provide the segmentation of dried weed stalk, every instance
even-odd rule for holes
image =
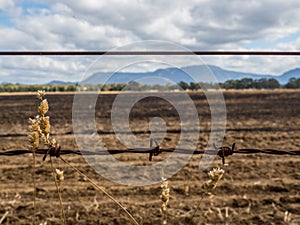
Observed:
[[[161,210],[163,216],[163,220],[162,224],[167,224],[167,207],[169,200],[170,188],[169,190],[168,184],[168,180],[164,178],[162,178],[161,186],[162,190],[162,195],[161,193],[160,197],[162,201]]]
[[[225,171],[223,169],[217,168],[213,168],[212,170],[208,172],[209,180],[205,182],[203,186],[202,187],[202,191],[200,199],[197,205],[196,209],[191,218],[190,221],[194,218],[196,214],[199,209],[201,201],[202,201],[205,196],[206,195],[210,195],[212,191],[216,188],[223,175]]]
[[[49,109],[49,107],[47,99],[43,99],[46,91],[37,91],[37,97],[39,101],[38,111],[36,116],[32,119],[31,117],[28,121],[29,125],[28,129],[29,133],[28,137],[29,143],[28,147],[33,153],[33,166],[34,170],[33,172],[34,194],[34,207],[33,224],[35,224],[36,210],[36,180],[35,176],[36,160],[35,152],[39,147],[41,142],[49,148],[47,149],[58,149],[59,146],[55,139],[50,139],[50,129],[51,129],[49,116],[45,116]],[[60,187],[58,184],[54,169],[52,160],[50,155],[51,168],[53,176],[59,199],[61,211],[61,220],[63,224],[66,224],[66,220],[64,211],[63,206]]]
[[[114,198],[104,189],[104,187],[98,185],[90,178],[82,172],[77,168],[72,165],[60,156],[59,158],[66,164],[76,171],[78,173],[81,175],[97,189],[103,192],[105,196],[109,198],[110,199],[128,215],[131,220],[132,220],[133,224],[139,225],[139,224],[135,219],[128,211],[124,206],[123,206]]]
[[[47,99],[43,99],[46,91],[37,91],[37,97],[40,101],[38,109],[38,115],[36,115],[34,119],[29,118],[29,129],[30,133],[28,137],[29,141],[29,149],[32,150],[34,157],[34,166],[35,164],[35,152],[39,147],[40,141],[49,148],[47,152],[43,158],[44,161],[49,154],[50,158],[52,173],[57,191],[60,203],[61,209],[61,220],[63,224],[66,224],[66,220],[63,208],[60,186],[60,183],[64,180],[63,171],[54,168],[51,156],[55,156],[60,159],[66,164],[72,168],[78,173],[83,176],[97,189],[101,191],[110,199],[116,204],[127,214],[134,224],[138,225],[139,224],[134,218],[127,210],[124,206],[123,206],[107,192],[106,192],[104,188],[98,185],[90,178],[68,162],[60,156],[60,147],[56,140],[50,138],[50,118],[44,115],[48,112],[49,107]],[[34,198],[34,209],[36,208],[35,197]],[[36,188],[34,187],[34,196],[36,196],[35,192]],[[35,187],[35,176],[34,178],[34,185]],[[36,214],[34,211],[34,219]],[[34,223],[35,225],[35,218]]]

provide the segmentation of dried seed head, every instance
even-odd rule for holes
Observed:
[[[204,189],[208,192],[216,188],[218,183],[222,177],[225,171],[223,169],[217,168],[212,168],[214,169],[208,172],[208,177],[209,175],[210,180],[206,182],[203,186]]]
[[[57,169],[55,169],[55,171],[57,178],[59,181],[63,181],[64,179],[64,174],[63,176],[64,171]]]
[[[47,136],[48,133],[49,135],[50,131],[50,125],[49,118],[48,116],[46,117],[41,117],[40,122],[40,128],[42,132],[43,133]]]
[[[38,115],[36,115],[34,119],[30,118],[28,120],[28,124],[29,124],[28,128],[30,133],[28,137],[30,143],[28,146],[30,150],[36,150],[39,146],[39,142],[43,142],[43,144],[48,146],[49,148],[53,149],[57,149],[58,153],[55,155],[59,155],[60,146],[56,143],[55,139],[50,140],[50,132],[51,128],[50,124],[50,120],[49,116],[45,116],[49,109],[49,107],[47,99],[43,99],[44,95],[45,95],[45,91],[40,91],[40,90],[36,93],[37,98],[41,100],[40,104],[38,108]]]
[[[28,127],[29,132],[37,131],[40,132],[39,120],[37,119],[35,119],[29,118],[28,121],[29,126]]]
[[[168,186],[168,180],[164,178],[162,178],[161,186],[162,190],[162,195],[161,193],[160,197],[162,201],[161,207],[161,211],[163,216],[163,224],[167,224],[167,206],[169,199],[170,194],[170,190]]]
[[[28,121],[29,125],[28,129],[30,133],[29,134],[28,136],[29,146],[28,146],[30,150],[33,150],[38,149],[39,145],[39,140],[40,132],[39,121],[40,120],[36,119],[29,118]]]
[[[38,109],[39,114],[43,116],[47,113],[49,108],[48,104],[47,99],[43,99],[45,100],[42,100]]]
[[[168,180],[164,178],[162,178],[161,184],[161,188],[164,189],[168,188]]]
[[[164,178],[162,178],[162,182],[161,186],[162,190],[162,195],[161,193],[160,197],[162,201],[162,205],[161,208],[163,212],[166,212],[167,206],[169,199],[170,190],[168,186],[168,180],[167,180]]]
[[[36,95],[38,99],[42,100],[42,99],[45,94],[45,90],[38,90]]]
[[[162,212],[166,212],[167,210],[167,205],[166,204],[162,204],[161,208]]]
[[[38,149],[39,145],[39,133],[38,131],[35,131],[31,132],[28,136],[28,138],[30,145],[29,144],[30,149]]]
[[[162,191],[161,200],[166,203],[169,201],[169,189],[166,189]]]
[[[35,124],[37,120],[35,119],[29,118],[28,120],[28,124],[31,125]]]
[[[213,168],[213,170],[209,171],[208,176],[209,174],[209,177],[212,181],[217,182],[221,179],[224,173],[224,170],[219,168]]]

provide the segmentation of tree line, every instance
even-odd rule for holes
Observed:
[[[214,84],[202,83],[198,83],[190,82],[192,83],[180,82],[179,85],[185,90],[196,90],[201,89],[216,88],[216,86],[218,86],[223,89],[280,89],[278,88],[287,89],[299,89],[300,87],[300,78],[290,78],[287,84],[280,84],[276,79],[272,78],[268,79],[264,78],[258,79],[246,78],[242,78],[244,79],[234,80],[228,80],[222,83],[218,83],[218,85]]]
[[[44,90],[48,92],[63,92],[86,91],[118,91],[125,90],[132,91],[153,90],[164,91],[177,90],[181,89],[186,90],[214,89],[218,88],[227,89],[277,89],[281,88],[288,89],[300,89],[300,78],[290,78],[288,83],[281,85],[277,80],[273,78],[267,79],[264,78],[260,79],[244,78],[239,80],[228,80],[222,83],[206,83],[202,82],[198,83],[194,82],[187,83],[182,81],[177,84],[167,84],[163,85],[157,84],[144,84],[133,81],[128,84],[96,84],[92,85],[90,84],[63,84],[41,85],[33,85],[15,84],[9,83],[0,85],[0,92],[34,92],[38,90]]]

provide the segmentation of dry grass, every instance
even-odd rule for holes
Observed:
[[[96,182],[91,179],[77,168],[73,166],[64,159],[59,155],[60,146],[55,139],[50,138],[50,117],[45,115],[49,109],[48,101],[44,98],[45,94],[45,91],[38,91],[36,95],[40,102],[38,108],[38,113],[33,119],[29,118],[29,131],[30,133],[28,137],[29,144],[29,148],[33,153],[33,158],[34,164],[33,168],[34,186],[34,203],[33,224],[35,224],[36,210],[36,181],[35,177],[36,169],[36,161],[35,151],[41,146],[39,146],[41,142],[48,147],[48,151],[43,159],[44,161],[49,153],[50,159],[52,174],[57,193],[60,206],[60,212],[61,224],[67,224],[63,203],[62,192],[60,186],[60,182],[64,181],[63,177],[63,173],[59,169],[55,169],[53,165],[52,156],[54,155],[67,165],[73,169],[82,176],[89,182],[98,190],[100,191],[111,200],[126,213],[134,224],[138,225],[138,223],[132,215],[128,211],[123,205],[114,198],[102,187],[96,184]]]

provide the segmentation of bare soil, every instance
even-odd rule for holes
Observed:
[[[300,156],[256,154],[234,154],[226,158],[227,165],[223,166],[219,157],[204,171],[199,171],[198,167],[201,156],[196,155],[176,174],[169,178],[170,198],[167,211],[168,224],[300,224]],[[265,148],[291,150],[300,149],[300,90],[246,91],[223,91],[227,112],[227,123],[223,146],[230,146],[235,142],[237,148]],[[131,224],[130,220],[122,210],[71,168],[58,159],[54,158],[54,167],[64,170],[65,179],[61,184],[64,209],[68,224]],[[17,156],[0,156],[0,221],[4,224],[32,224],[33,208],[33,159],[31,154]],[[111,182],[95,172],[82,156],[66,155],[62,157],[93,179],[97,184],[102,186],[123,205],[128,209],[140,224],[162,224],[160,192],[160,183],[141,187],[126,186]],[[1,94],[0,99],[0,151],[27,149],[27,119],[35,115],[38,104],[34,94]],[[161,117],[166,121],[167,133],[160,147],[169,148],[176,147],[180,133],[180,119],[174,107],[163,99],[148,97],[135,104],[130,114],[130,126],[134,134],[139,138],[149,138],[149,121],[154,117]],[[49,159],[42,161],[42,155],[38,155],[36,169],[37,191],[37,224],[61,224],[59,201],[52,177]],[[48,93],[46,97],[50,106],[49,113],[52,129],[51,136],[56,139],[63,149],[78,150],[72,128],[72,114],[73,94],[60,94]],[[96,107],[96,127],[99,136],[109,149],[123,149],[127,147],[119,142],[114,134],[110,119],[112,105],[117,93],[100,95]],[[211,119],[210,110],[204,94],[200,92],[189,92],[199,114],[201,134],[197,145],[199,149],[204,149],[207,144],[211,128]],[[210,196],[206,196],[201,200],[199,209],[194,218],[190,220],[201,198],[201,187],[209,179],[207,172],[215,167],[221,167],[226,171],[218,186]],[[118,160],[137,165],[149,165],[162,160],[168,155],[164,153],[154,157],[152,162],[148,161],[148,154],[122,154],[115,156]],[[167,93],[175,95],[179,93]]]

